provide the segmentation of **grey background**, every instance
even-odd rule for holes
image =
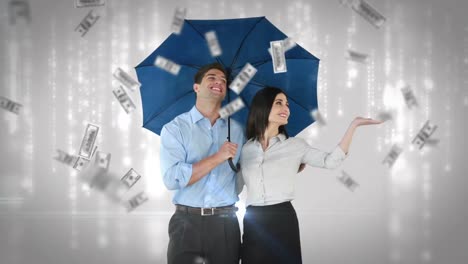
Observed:
[[[337,143],[354,116],[376,116],[382,110],[394,110],[394,119],[379,126],[360,127],[355,134],[349,157],[339,169],[332,171],[307,167],[297,181],[297,197],[294,203],[299,218],[304,263],[466,263],[468,244],[466,155],[467,151],[465,114],[468,106],[468,30],[468,2],[464,0],[434,1],[367,0],[387,18],[384,26],[377,30],[351,9],[334,0],[284,1],[179,1],[107,0],[105,6],[90,8],[74,8],[74,1],[44,0],[30,1],[30,22],[19,16],[12,24],[7,0],[0,1],[0,95],[24,105],[18,116],[0,108],[0,264],[97,263],[164,263],[168,240],[167,225],[173,211],[172,194],[164,188],[159,170],[159,136],[141,128],[141,103],[139,91],[129,92],[138,109],[127,116],[111,92],[116,83],[111,73],[119,66],[135,77],[134,67],[156,48],[170,33],[170,25],[176,7],[186,7],[188,19],[213,19],[264,16],[299,44],[321,59],[318,92],[320,110],[327,120],[326,127],[313,125],[299,135],[316,147],[330,151]],[[109,201],[103,194],[84,188],[73,169],[53,159],[58,148],[77,155],[87,123],[99,125],[98,149],[112,154],[110,170],[120,176],[133,167],[143,178],[128,192],[128,197],[144,190],[151,199],[130,213],[120,206]],[[426,146],[421,150],[411,146],[412,140],[427,119],[439,126],[432,137],[441,141],[434,146]],[[83,38],[74,29],[91,9],[101,17]],[[391,170],[382,162],[395,142],[405,149]],[[417,108],[407,109],[400,91],[404,85],[411,85],[419,104]],[[364,65],[345,60],[347,48],[369,54],[369,62]],[[360,184],[353,193],[336,179],[342,169]],[[238,205],[243,208],[244,192]]]

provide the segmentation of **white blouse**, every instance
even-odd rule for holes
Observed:
[[[282,133],[270,139],[268,147],[264,152],[260,142],[256,140],[250,140],[243,146],[240,159],[241,168],[238,178],[238,192],[241,193],[244,183],[247,187],[247,205],[262,206],[275,204],[293,200],[295,197],[295,180],[300,164],[304,163],[312,166],[333,169],[339,166],[347,156],[339,146],[336,146],[334,150],[330,153],[311,147],[304,139],[296,137],[291,137],[287,139]]]

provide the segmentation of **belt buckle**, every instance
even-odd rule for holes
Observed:
[[[201,216],[205,216],[214,215],[214,208],[201,208]],[[208,210],[207,213],[206,212],[205,214],[206,210]],[[212,211],[209,211],[210,210]]]

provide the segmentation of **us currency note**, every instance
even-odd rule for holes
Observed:
[[[205,38],[208,44],[212,57],[217,57],[221,55],[222,53],[222,51],[218,40],[215,31],[210,31],[205,33]]]
[[[429,120],[427,120],[423,127],[420,130],[416,136],[413,140],[412,143],[419,147],[419,149],[423,149],[422,148],[425,144],[429,138],[435,131],[437,129],[437,125],[431,124]]]
[[[394,119],[393,118],[393,113],[390,111],[382,111],[377,114],[377,120],[379,120],[383,122],[390,120]]]
[[[368,59],[368,55],[363,53],[358,52],[348,49],[347,52],[346,58],[349,60],[360,63],[365,64],[367,63]]]
[[[105,0],[75,0],[75,7],[78,8],[89,7],[100,6],[104,6],[106,2]]]
[[[78,158],[76,162],[73,166],[76,170],[81,171],[89,164],[90,160],[82,157],[78,157]]]
[[[364,0],[354,0],[351,5],[351,8],[362,17],[365,19],[376,28],[380,28],[385,22],[386,18]]]
[[[120,86],[116,88],[112,91],[114,95],[121,105],[122,107],[125,111],[128,114],[134,110],[136,109],[136,107],[132,100],[123,87],[119,85]]]
[[[121,182],[129,189],[142,177],[132,168],[121,178]]]
[[[22,109],[22,105],[2,96],[0,96],[0,108],[2,108],[10,112],[18,115],[21,109]]]
[[[107,172],[110,165],[111,155],[110,153],[105,153],[98,151],[95,157],[95,164],[101,169]]]
[[[154,65],[174,75],[178,75],[179,72],[181,68],[181,66],[170,60],[161,56],[157,56]]]
[[[388,167],[391,168],[397,159],[400,155],[402,153],[403,149],[396,144],[394,144],[389,152],[382,162],[383,164],[387,164]]]
[[[341,171],[342,173],[341,175],[337,177],[341,183],[343,183],[349,190],[354,191],[359,185],[358,183],[351,178],[349,174],[348,175],[345,171]]]
[[[89,30],[97,21],[100,17],[99,15],[96,16],[93,12],[93,10],[90,10],[88,14],[84,17],[80,23],[75,29],[76,32],[81,33],[81,37],[84,37]]]
[[[283,44],[283,48],[284,52],[285,53],[296,46],[297,45],[295,41],[291,38],[289,37],[287,38],[282,40]],[[271,48],[272,47],[268,48],[268,52],[272,55],[271,50]]]
[[[11,25],[16,24],[16,22],[17,18],[22,17],[29,23],[31,22],[30,7],[30,5],[28,1],[24,0],[11,0],[8,5],[9,18],[10,22]]]
[[[403,96],[408,108],[410,109],[414,106],[418,106],[418,104],[415,96],[412,89],[411,89],[409,85],[407,85],[401,89]]]
[[[242,69],[241,71],[230,84],[229,87],[232,90],[237,94],[240,94],[247,84],[253,77],[256,73],[257,69],[249,63],[246,63],[246,64]]]
[[[74,166],[79,158],[78,156],[71,155],[62,150],[58,149],[56,149],[58,156],[54,157],[54,159],[71,167],[75,167]]]
[[[237,98],[220,109],[219,112],[221,118],[225,118],[232,115],[233,114],[244,107],[245,106],[241,98],[239,97]]]
[[[79,152],[79,156],[84,157],[82,158],[90,159],[93,152],[93,148],[99,131],[99,127],[95,125],[91,124],[88,124],[86,130],[85,129],[85,134],[82,141]]]
[[[282,73],[287,72],[287,70],[285,54],[283,46],[283,41],[279,40],[280,41],[272,41],[270,42],[271,54],[273,65],[273,70],[275,74],[278,73]]]
[[[131,76],[120,68],[118,68],[114,71],[113,75],[121,84],[132,91],[134,91],[140,87],[141,85],[138,81],[134,80]]]
[[[129,212],[133,210],[140,205],[148,200],[148,199],[147,195],[143,192],[140,192],[140,193],[136,195],[126,202],[124,205],[127,209],[128,213]]]
[[[326,124],[326,122],[324,118],[318,110],[319,109],[314,109],[313,111],[312,109],[311,115],[315,121],[317,121],[319,125],[325,126]]]
[[[176,34],[180,34],[180,33],[182,30],[183,25],[185,17],[186,17],[186,8],[176,8],[173,19],[171,27],[171,31],[175,33]]]

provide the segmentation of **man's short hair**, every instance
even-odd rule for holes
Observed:
[[[194,81],[196,84],[200,84],[202,80],[206,73],[207,72],[212,69],[216,69],[219,70],[224,73],[224,74],[227,80],[228,79],[228,75],[226,70],[223,65],[217,62],[215,63],[213,63],[205,65],[197,71],[197,72],[194,77]]]

